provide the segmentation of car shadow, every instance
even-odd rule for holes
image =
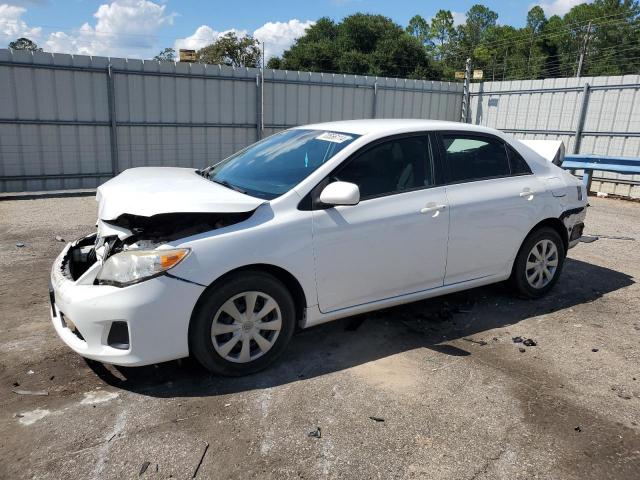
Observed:
[[[152,397],[213,396],[286,384],[346,369],[399,353],[419,348],[428,349],[452,356],[472,355],[471,351],[447,343],[459,339],[483,343],[482,334],[490,329],[516,324],[522,320],[538,315],[560,311],[582,303],[594,301],[604,295],[635,283],[630,275],[573,259],[567,259],[560,281],[546,297],[538,300],[519,299],[503,284],[492,285],[336,321],[301,331],[294,336],[285,354],[273,365],[263,372],[243,377],[227,378],[209,374],[192,359],[186,359],[138,368],[107,366],[87,359],[88,366],[105,382],[115,387]]]

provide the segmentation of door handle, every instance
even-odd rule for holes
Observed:
[[[442,205],[438,205],[433,202],[432,202],[428,204],[423,208],[420,211],[421,214],[424,214],[432,212],[436,212],[442,210],[446,208],[446,205],[440,204]]]

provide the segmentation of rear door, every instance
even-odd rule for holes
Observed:
[[[414,134],[390,138],[365,147],[349,159],[318,188],[333,180],[352,182],[360,186],[361,200],[358,205],[316,209],[313,213],[313,235],[318,297],[321,312],[328,312],[441,286],[444,278],[449,218],[446,202],[445,188],[436,178],[432,142],[427,134]]]
[[[447,178],[447,196],[450,209],[450,231],[447,265],[444,285],[452,284],[507,272],[524,238],[540,216],[544,207],[544,187],[525,162],[515,151],[499,138],[492,135],[463,132],[443,132],[438,135],[441,155],[444,161]]]

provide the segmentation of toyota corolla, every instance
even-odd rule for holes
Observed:
[[[272,135],[207,168],[133,168],[99,186],[97,232],[68,244],[53,264],[51,275],[51,318],[57,332],[67,345],[84,357],[107,363],[131,366],[151,364],[192,355],[210,371],[227,375],[251,374],[267,366],[282,353],[296,330],[343,317],[507,280],[523,295],[536,299],[549,291],[559,279],[567,252],[581,237],[587,199],[585,189],[577,179],[523,143],[496,130],[457,123],[420,120],[360,120],[301,126]]]

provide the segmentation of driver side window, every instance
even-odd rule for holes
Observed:
[[[376,145],[366,150],[354,158],[344,167],[335,174],[336,180],[354,183],[359,187],[362,200],[426,187],[434,184],[433,165],[429,137],[425,136],[412,136],[390,140]]]

